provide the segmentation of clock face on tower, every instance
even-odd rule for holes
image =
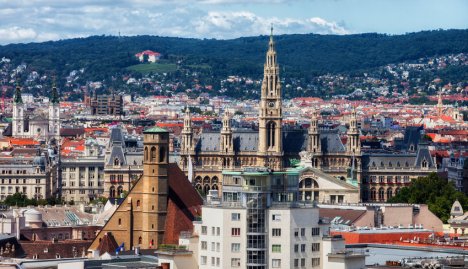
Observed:
[[[275,102],[269,102],[268,105],[271,109],[272,108],[275,106]]]

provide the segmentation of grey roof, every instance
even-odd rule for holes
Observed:
[[[282,136],[283,138],[283,148],[285,153],[292,154],[297,154],[302,151],[307,149],[308,139],[308,134],[306,129],[298,129],[296,130],[283,130]],[[258,131],[250,130],[234,130],[233,134],[234,152],[254,152],[258,151],[259,136]],[[337,130],[327,130],[325,131],[321,131],[320,138],[321,136],[322,150],[325,153],[338,153],[345,152],[346,149],[342,142]],[[195,147],[195,152],[210,152],[219,151],[221,134],[218,132],[202,132],[200,135]]]
[[[115,146],[112,146],[110,155],[108,161],[107,165],[113,165],[116,158],[118,158],[121,165],[126,165],[126,160],[124,150],[122,146],[118,145],[113,145]]]
[[[233,135],[234,151],[237,152],[242,152],[251,151],[256,152],[258,149],[258,142],[259,138],[258,136],[258,132],[254,131],[243,131],[239,132],[234,132]]]
[[[123,144],[124,140],[123,139],[122,129],[118,127],[111,129],[110,142],[111,145],[118,144]]]
[[[424,160],[428,161],[427,162],[427,168],[431,168],[433,169],[436,167],[433,159],[431,156],[427,146],[420,144],[417,153],[369,153],[362,156],[363,167],[368,168],[376,167],[377,168],[407,168],[405,167],[421,168]]]
[[[322,152],[325,153],[335,153],[346,152],[346,149],[342,142],[340,137],[337,131],[333,130],[329,130],[325,131],[321,131],[320,135]]]

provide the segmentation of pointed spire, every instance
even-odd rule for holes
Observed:
[[[23,103],[21,93],[21,89],[19,79],[19,78],[17,75],[16,82],[16,89],[14,99],[14,103],[18,104],[22,104]]]
[[[50,102],[52,104],[58,104],[59,102],[59,98],[56,86],[55,77],[54,77],[52,85],[52,90]]]
[[[231,132],[231,120],[229,112],[226,110],[223,117],[222,124],[223,122],[222,131],[225,132]]]
[[[269,49],[270,51],[274,51],[274,47],[273,32],[273,24],[271,24],[271,30],[269,44]]]

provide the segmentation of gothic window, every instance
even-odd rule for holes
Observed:
[[[117,196],[120,197],[120,196],[123,192],[123,187],[121,186],[120,185],[117,189]]]
[[[120,165],[120,161],[119,158],[115,158],[114,161],[114,166],[119,166]]]
[[[392,198],[393,194],[392,188],[388,188],[387,191],[387,199],[388,199]]]
[[[384,197],[385,193],[384,188],[380,188],[379,191],[379,201],[384,201],[385,199]]]
[[[155,162],[156,160],[156,148],[154,147],[151,148],[151,154],[150,152],[151,156],[151,162]]]
[[[145,147],[145,160],[148,160],[148,149],[149,148]]]
[[[371,190],[371,201],[375,201],[376,199],[376,190],[377,189],[373,188]]]
[[[113,186],[111,186],[109,192],[109,196],[112,198],[114,198],[116,194],[115,189],[115,187]]]
[[[276,123],[272,122],[269,122],[267,125],[267,146],[270,148],[275,146],[275,137]]]
[[[422,166],[423,168],[427,168],[428,166],[428,162],[424,159],[422,162]]]

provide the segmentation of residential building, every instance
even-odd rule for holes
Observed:
[[[207,202],[202,209],[202,220],[194,223],[196,232],[199,237],[198,259],[200,268],[320,268],[320,245],[322,233],[319,224],[318,208],[315,207],[313,202],[299,202],[297,182],[299,171],[289,170],[282,172],[273,172],[267,168],[246,168],[240,171],[223,171],[223,189],[218,198],[217,190],[211,190],[207,198]]]
[[[89,103],[91,110],[91,115],[102,115],[119,116],[123,115],[123,99],[122,95],[117,95],[113,93],[109,95],[97,95],[96,93],[90,98]]]
[[[85,142],[85,150],[83,154],[79,156],[65,156],[61,158],[61,189],[62,197],[66,202],[84,203],[88,203],[96,198],[104,195],[104,155],[96,140],[92,138],[88,138]]]

